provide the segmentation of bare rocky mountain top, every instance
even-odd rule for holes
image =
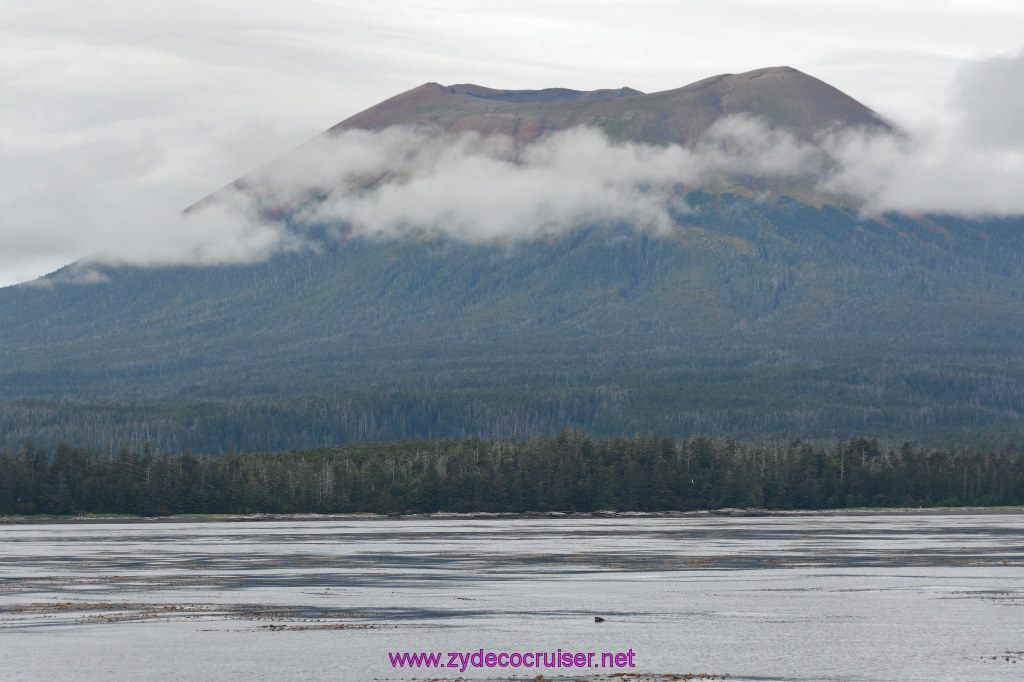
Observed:
[[[888,129],[889,125],[870,109],[827,83],[789,67],[770,67],[739,74],[717,75],[677,89],[647,94],[628,88],[585,92],[558,88],[539,90],[496,90],[470,84],[444,86],[431,82],[398,95],[345,120],[328,130],[329,134],[351,129],[379,130],[396,125],[430,125],[449,132],[475,131],[484,134],[511,135],[519,144],[528,143],[548,133],[576,126],[589,126],[603,130],[611,139],[658,144],[675,143],[692,145],[719,117],[749,113],[805,139],[829,127],[860,127]]]

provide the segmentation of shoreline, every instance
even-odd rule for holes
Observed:
[[[248,514],[141,516],[32,517],[22,516],[0,516],[0,526],[44,524],[143,524],[166,523],[260,522],[387,521],[418,520],[466,521],[477,520],[589,520],[612,519],[796,517],[867,516],[934,516],[957,515],[1024,515],[1024,507],[930,507],[926,508],[868,508],[813,510],[778,510],[726,508],[714,510],[648,512],[599,511],[595,512],[448,512],[401,514],[358,513],[336,514],[297,513],[293,514]]]

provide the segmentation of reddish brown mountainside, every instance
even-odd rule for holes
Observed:
[[[583,92],[558,88],[533,91],[500,91],[473,85],[444,86],[430,82],[389,99],[347,119],[330,129],[329,133],[350,129],[380,130],[395,125],[432,125],[451,132],[472,131],[513,136],[519,143],[527,143],[549,132],[584,125],[602,129],[613,139],[661,144],[670,143],[692,144],[719,117],[732,114],[753,114],[806,140],[817,131],[832,126],[889,127],[870,109],[828,84],[789,67],[772,67],[739,74],[718,75],[675,90],[646,94],[628,88]]]

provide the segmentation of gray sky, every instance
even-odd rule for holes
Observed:
[[[902,156],[890,166],[907,170],[893,179],[888,205],[928,208],[931,198],[921,194],[921,177],[929,177],[929,186],[959,186],[965,180],[933,163],[935,156],[961,159],[959,173],[998,170],[992,201],[1008,212],[1018,206],[1005,198],[1023,184],[1024,120],[1024,4],[1016,0],[937,1],[721,0],[706,2],[635,0],[524,0],[514,3],[444,0],[337,1],[191,0],[0,0],[0,286],[26,280],[96,252],[144,253],[193,247],[203,260],[253,257],[270,236],[246,232],[246,226],[225,227],[224,239],[212,245],[200,235],[217,229],[214,223],[183,228],[176,221],[180,209],[350,115],[423,82],[474,83],[500,88],[568,87],[578,89],[628,86],[647,92],[671,89],[711,75],[779,65],[792,66],[831,83],[899,124],[946,141],[911,161]],[[844,187],[874,181],[874,168],[851,160]],[[875,156],[898,154],[889,148],[871,148]]]

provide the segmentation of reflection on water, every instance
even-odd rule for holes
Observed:
[[[487,520],[376,520],[0,525],[0,649],[12,679],[423,679],[488,678],[605,679],[613,671],[665,675],[729,675],[730,679],[869,680],[1006,679],[1024,668],[1024,515],[1002,514]],[[388,652],[551,651],[635,651],[636,669],[607,671],[493,668],[393,670]]]

